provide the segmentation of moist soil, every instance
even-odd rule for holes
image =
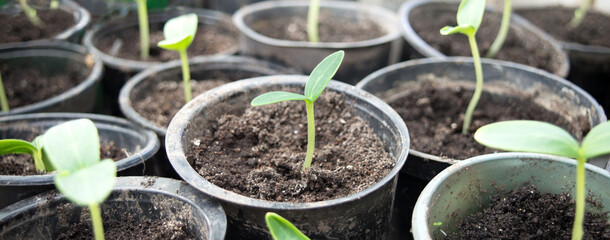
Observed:
[[[497,194],[491,197],[489,206],[482,211],[465,218],[459,225],[459,232],[450,234],[446,239],[452,240],[467,239],[571,239],[575,205],[569,193],[556,194],[541,193],[533,186],[524,186],[503,194]],[[608,220],[608,213],[595,213],[587,212],[585,215],[583,239],[597,240],[604,239],[610,239],[610,224]],[[599,207],[599,203],[588,201],[587,206]]]
[[[75,18],[71,13],[60,10],[37,9],[37,15],[44,24],[43,27],[38,27],[32,24],[25,15],[24,13],[19,13],[18,15],[14,16],[6,14],[0,14],[0,22],[4,26],[0,28],[0,44],[14,42],[21,42],[40,39],[47,39],[51,38],[75,25]]]
[[[464,159],[497,151],[486,147],[474,141],[473,134],[480,127],[497,121],[523,119],[544,121],[557,125],[569,131],[578,139],[582,138],[590,128],[587,120],[582,117],[571,122],[531,101],[531,96],[523,95],[502,95],[492,94],[484,90],[480,100],[474,112],[472,124],[469,129],[469,133],[465,135],[461,133],[464,114],[472,96],[473,90],[458,86],[450,87],[432,81],[423,81],[408,86],[408,90],[393,96],[386,97],[386,101],[394,108],[403,119],[408,127],[411,138],[411,149],[425,153],[445,158],[458,159]],[[404,89],[407,87],[402,85],[400,89]]]
[[[574,15],[574,9],[563,8],[559,7],[545,7],[547,8],[515,10],[516,12],[557,39],[566,42],[574,42],[586,45],[590,45],[610,47],[610,25],[607,24],[610,22],[610,17],[601,13],[592,11],[588,11],[580,25],[576,28],[572,29],[568,25]]]
[[[350,18],[341,18],[327,10],[321,9],[319,16],[319,24],[318,29],[320,42],[350,42],[363,41],[378,38],[386,34],[382,27],[366,16],[360,17],[356,19]],[[282,16],[273,16],[272,18],[260,19],[249,24],[253,30],[261,34],[272,38],[296,41],[308,41],[307,30],[307,21],[306,16],[300,15],[286,15]]]
[[[445,26],[457,26],[455,11],[439,11],[415,13],[410,17],[410,21],[414,30],[424,41],[437,50],[448,56],[472,56],[471,49],[467,37],[462,34],[456,34],[445,36],[440,34],[439,30]],[[537,38],[528,39],[518,36],[511,27],[503,45],[495,58],[497,59],[515,62],[531,66],[545,70],[552,73],[558,67],[554,67],[552,47],[542,47]],[[484,16],[483,21],[476,35],[476,40],[481,55],[483,58],[495,39],[499,30],[501,23],[501,14],[486,12]]]
[[[311,167],[305,170],[302,169],[307,143],[307,128],[305,104],[301,101],[291,101],[256,107],[249,106],[241,116],[225,115],[208,120],[206,129],[200,130],[203,136],[194,139],[187,156],[196,171],[210,182],[218,186],[245,196],[271,201],[286,202],[312,202],[338,198],[359,192],[371,186],[387,175],[395,164],[383,147],[382,142],[364,120],[353,114],[350,106],[339,93],[325,91],[315,103],[316,148]],[[303,90],[289,90],[297,93]]]
[[[195,38],[187,50],[187,55],[191,57],[205,55],[211,55],[225,52],[237,47],[238,43],[238,31],[229,20],[221,20],[216,24],[199,24]],[[112,32],[101,37],[95,44],[100,50],[109,55],[125,59],[141,61],[140,54],[140,36],[139,30],[136,26],[117,31]],[[166,50],[157,46],[157,43],[164,39],[162,28],[154,29],[151,25],[150,34],[150,55],[147,61],[166,62],[172,60],[179,59],[179,53],[176,51]]]

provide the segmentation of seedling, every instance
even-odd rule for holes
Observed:
[[[315,144],[315,129],[313,104],[315,101],[321,94],[336,72],[343,59],[344,55],[344,51],[337,51],[324,59],[314,68],[305,85],[304,95],[289,92],[277,91],[262,94],[253,99],[251,103],[252,106],[258,106],[286,101],[293,100],[301,100],[305,101],[307,115],[308,139],[306,157],[303,165],[303,169],[309,168],[311,164],[314,152]]]
[[[504,5],[502,19],[500,28],[497,36],[485,55],[486,58],[495,58],[495,57],[501,48],[505,41],[509,30],[511,14],[512,12],[512,0],[505,0]]]
[[[38,18],[36,10],[28,5],[27,2],[27,0],[19,0],[19,3],[24,13],[29,20],[32,24],[38,27],[42,27],[43,25],[42,21]]]
[[[580,25],[588,10],[592,2],[592,0],[582,0],[581,4],[579,8],[575,10],[574,15],[574,16],[571,21],[570,20],[569,27],[570,29],[574,29]]]
[[[572,234],[572,240],[577,240],[582,239],[583,233],[583,224],[585,209],[585,163],[591,158],[610,153],[610,122],[606,122],[599,125],[590,130],[583,140],[581,144],[566,131],[561,128],[551,124],[537,121],[525,120],[515,120],[494,123],[482,127],[477,130],[474,135],[475,140],[486,146],[507,151],[518,151],[542,153],[563,156],[577,159],[576,182],[576,205],[575,216]]]
[[[318,22],[320,6],[320,0],[310,0],[310,4],[308,10],[307,26],[307,30],[308,38],[310,42],[318,42],[319,40],[318,27]]]
[[[459,33],[466,35],[468,38],[475,65],[476,84],[474,93],[466,111],[462,128],[462,133],[466,134],[471,123],[474,110],[481,96],[483,84],[483,77],[481,61],[475,35],[480,26],[483,17],[485,6],[485,0],[462,0],[459,6],[457,14],[457,22],[458,26],[454,27],[448,26],[443,27],[439,32],[443,35],[449,35]]]
[[[44,171],[50,171],[51,169],[46,168],[43,160],[42,151],[42,147],[39,142],[40,138],[36,137],[32,142],[28,142],[23,140],[15,139],[4,139],[0,140],[0,155],[9,154],[30,154],[34,160],[36,170],[39,172]]]
[[[50,3],[49,7],[52,9],[57,9],[59,5],[59,1],[57,0],[51,0]]]
[[[305,235],[290,222],[284,218],[277,214],[272,212],[268,212],[265,216],[266,223],[274,240],[309,240],[310,238]]]
[[[158,46],[165,49],[170,50],[178,51],[180,55],[182,66],[183,84],[184,90],[185,102],[189,102],[192,98],[192,91],[189,84],[190,78],[190,73],[188,59],[186,51],[194,39],[198,25],[198,18],[196,14],[192,13],[170,19],[165,25],[163,31],[165,39],[158,43]]]
[[[0,103],[1,109],[3,112],[7,112],[10,110],[9,107],[8,102],[5,91],[1,75],[1,72],[0,75]]]
[[[146,2],[148,0],[135,0],[137,7],[138,17],[140,36],[140,59],[144,60],[148,59],[149,55],[149,29],[148,12]]]

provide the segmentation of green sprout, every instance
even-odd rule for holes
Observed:
[[[274,240],[309,240],[310,238],[305,235],[290,222],[284,218],[277,214],[272,212],[268,212],[265,216],[266,223]]]
[[[502,17],[501,24],[499,31],[494,41],[488,50],[485,56],[487,58],[495,58],[495,57],[501,48],[505,41],[508,34],[512,9],[512,0],[505,0],[504,3],[503,13]]]
[[[148,0],[135,0],[137,5],[138,18],[140,34],[140,59],[144,60],[148,59],[149,55],[149,29],[148,12],[146,2]]]
[[[29,20],[32,24],[38,27],[42,27],[43,25],[42,21],[40,19],[37,15],[37,11],[33,8],[31,7],[27,4],[27,0],[19,0],[19,3],[24,13]]]
[[[51,168],[46,168],[43,159],[42,151],[42,147],[40,143],[40,138],[36,137],[32,142],[28,142],[23,140],[15,139],[4,139],[0,140],[0,155],[9,154],[30,154],[34,160],[36,170],[39,172],[44,171],[51,171]]]
[[[59,1],[57,0],[51,0],[50,3],[49,7],[52,9],[57,9],[59,5]]]
[[[6,94],[4,87],[3,80],[2,82],[1,72],[0,74],[0,104],[2,112],[7,112],[10,110]]]
[[[306,169],[310,167],[313,157],[315,145],[315,130],[313,104],[318,97],[319,97],[338,69],[343,59],[344,55],[344,51],[338,51],[324,58],[314,69],[310,75],[305,85],[304,95],[289,92],[277,91],[265,93],[254,98],[251,102],[251,106],[258,106],[292,100],[301,100],[305,101],[307,115],[308,139],[306,157],[303,165],[303,169]]]
[[[569,25],[569,29],[573,29],[579,26],[584,18],[592,2],[592,0],[583,0],[579,8],[574,11],[574,16],[570,22]]]
[[[599,125],[590,130],[583,140],[581,144],[566,131],[561,128],[551,124],[543,122],[527,120],[515,120],[494,123],[482,127],[477,130],[474,135],[475,140],[486,146],[507,151],[516,151],[542,153],[563,156],[577,159],[576,182],[576,203],[575,216],[572,234],[572,240],[577,240],[582,239],[583,233],[583,224],[585,209],[585,164],[588,159],[598,156],[610,153],[610,122],[606,122]]]
[[[183,84],[184,90],[185,102],[189,102],[192,98],[192,91],[189,83],[190,79],[190,73],[188,59],[186,50],[194,39],[198,25],[198,16],[193,13],[171,18],[165,25],[163,31],[165,39],[158,43],[159,47],[169,50],[179,51],[182,64]]]
[[[318,19],[320,8],[320,0],[310,0],[310,4],[308,10],[307,26],[307,30],[308,38],[310,42],[318,42],[319,40],[318,27]]]
[[[483,84],[483,75],[481,61],[475,35],[481,24],[485,8],[485,0],[461,0],[457,14],[457,22],[458,26],[454,27],[448,26],[443,27],[439,32],[443,35],[449,35],[459,33],[466,35],[468,38],[475,65],[476,83],[475,91],[466,111],[462,128],[462,133],[466,134],[471,123],[474,110],[481,96]]]

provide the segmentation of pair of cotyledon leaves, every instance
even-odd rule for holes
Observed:
[[[181,51],[185,51],[187,47],[191,44],[194,39],[197,30],[198,24],[198,18],[196,14],[192,13],[169,19],[164,26],[163,32],[165,39],[159,42],[158,46],[168,50]]]

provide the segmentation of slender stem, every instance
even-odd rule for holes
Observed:
[[[98,204],[97,203],[93,203],[89,205],[89,208],[92,222],[95,240],[104,240],[104,233],[103,226],[100,209]]]
[[[59,4],[58,0],[51,0],[49,7],[52,9],[57,9],[59,5]]]
[[[320,0],[311,0],[310,5],[308,11],[307,27],[307,31],[308,37],[310,42],[318,42],[319,40],[318,27],[318,18],[320,7]]]
[[[185,103],[190,101],[192,98],[192,92],[191,87],[189,82],[191,78],[190,75],[189,65],[188,60],[186,49],[183,49],[178,51],[180,55],[182,66],[183,84],[185,100]]]
[[[307,150],[306,155],[305,161],[303,165],[304,170],[310,167],[313,158],[315,145],[315,122],[314,115],[313,102],[306,100],[305,101],[306,105],[308,134]]]
[[[512,5],[511,0],[505,0],[501,25],[497,36],[486,54],[485,58],[495,58],[495,57],[501,48],[504,43],[507,36],[509,30],[511,14],[512,10]]]
[[[41,20],[38,17],[35,9],[30,7],[27,3],[27,1],[25,0],[19,0],[19,3],[26,16],[32,24],[40,28],[43,25]]]
[[[136,0],[138,12],[139,25],[140,35],[140,56],[142,60],[146,60],[149,56],[149,27],[146,0]]]
[[[582,150],[579,150],[579,156],[577,159],[576,182],[576,202],[574,222],[572,233],[572,240],[578,240],[582,239],[584,233],[583,230],[583,226],[585,211],[585,190],[586,186],[585,181],[585,167],[586,159],[583,155]]]
[[[33,152],[32,156],[34,160],[36,170],[40,172],[41,171],[45,171],[47,170],[45,166],[43,161],[42,156],[41,148],[37,148],[36,151]]]
[[[482,92],[483,84],[483,75],[481,61],[478,48],[476,41],[475,34],[473,33],[467,35],[469,40],[470,45],[475,66],[476,84],[475,90],[471,100],[468,106],[466,111],[462,128],[462,133],[467,134],[472,120],[472,116],[480,98]]]
[[[584,18],[591,4],[592,0],[583,0],[578,10],[577,8],[574,13],[574,17],[572,19],[569,24],[569,28],[572,29],[573,29],[579,26]]]
[[[3,112],[7,112],[10,110],[4,87],[1,75],[0,73],[0,101],[1,109]]]

